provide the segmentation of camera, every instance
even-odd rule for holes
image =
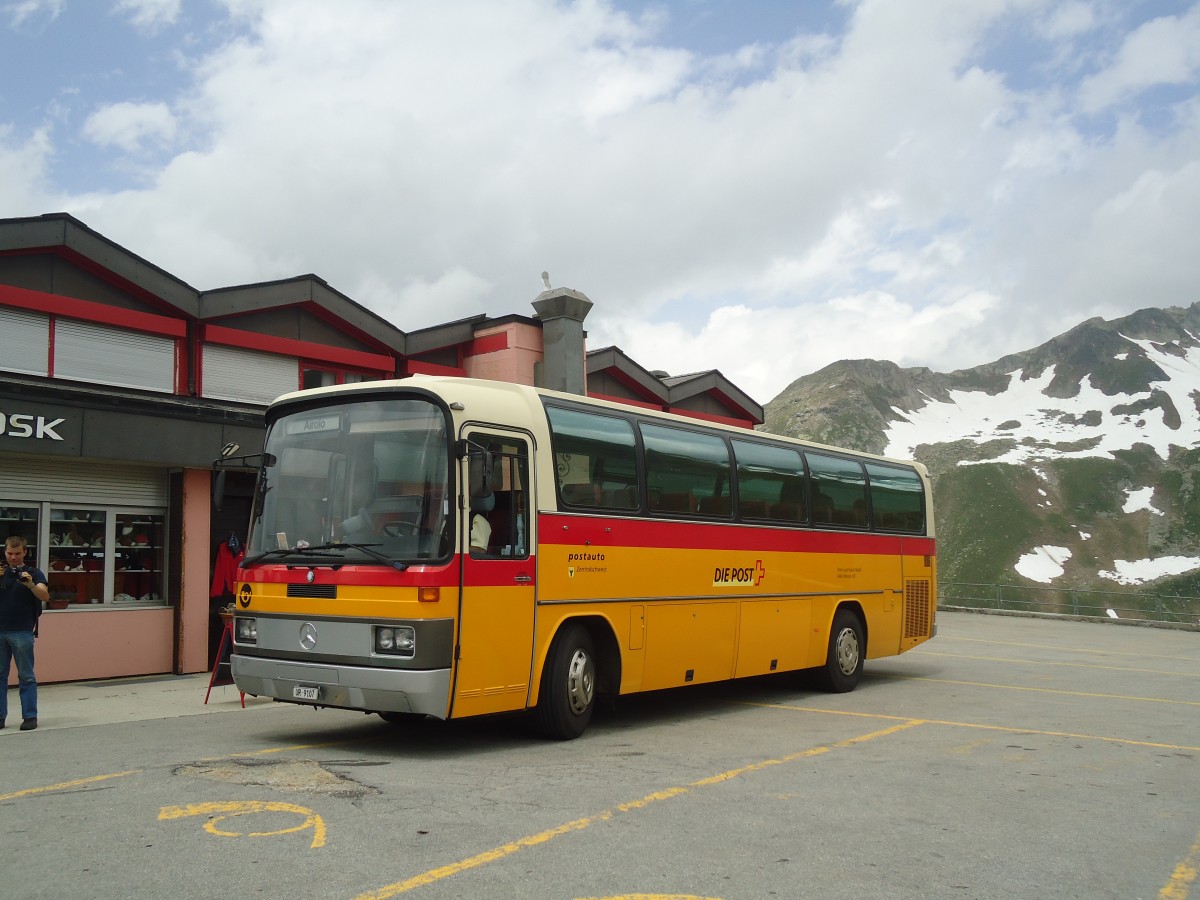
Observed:
[[[15,567],[7,567],[6,573],[10,576],[19,580],[22,570],[22,569]]]

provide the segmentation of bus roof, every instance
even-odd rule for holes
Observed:
[[[599,409],[606,409],[626,415],[717,431],[734,436],[757,437],[814,449],[830,451],[863,459],[912,467],[927,477],[927,467],[913,460],[899,459],[743,427],[602,399],[503,381],[456,376],[419,374],[400,379],[362,382],[321,387],[292,392],[277,397],[268,408],[268,418],[277,415],[281,408],[322,398],[351,400],[357,395],[418,389],[431,392],[451,402],[457,399],[465,403],[488,403],[489,418],[504,418],[505,411],[513,418],[540,409],[542,398]],[[497,408],[498,402],[508,406],[507,410]]]

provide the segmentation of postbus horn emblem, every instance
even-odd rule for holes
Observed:
[[[314,625],[306,622],[302,626],[300,630],[299,643],[302,649],[307,650],[311,650],[317,645],[317,631]]]

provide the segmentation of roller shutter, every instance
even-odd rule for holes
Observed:
[[[277,397],[299,388],[300,367],[298,358],[210,344],[206,344],[203,351],[202,394],[208,398],[267,405]]]
[[[49,342],[49,316],[12,309],[0,308],[0,358],[6,371],[42,376],[48,376]]]
[[[66,460],[32,459],[8,457],[0,471],[0,496],[6,500],[90,504],[104,506],[164,507],[168,505],[169,488],[166,470]]]
[[[87,322],[59,318],[55,326],[54,376],[60,378],[170,393],[174,391],[175,341],[170,338],[133,331],[118,329]]]

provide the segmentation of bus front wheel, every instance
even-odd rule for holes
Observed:
[[[571,740],[582,734],[590,721],[595,703],[596,674],[594,645],[589,631],[583,625],[575,623],[567,626],[556,636],[543,671],[539,699],[535,712],[536,727],[544,736],[559,740]]]
[[[829,692],[840,693],[852,691],[860,681],[865,659],[865,641],[862,623],[857,615],[847,609],[841,609],[835,615],[829,641],[826,664],[818,671],[818,679],[822,687]]]

